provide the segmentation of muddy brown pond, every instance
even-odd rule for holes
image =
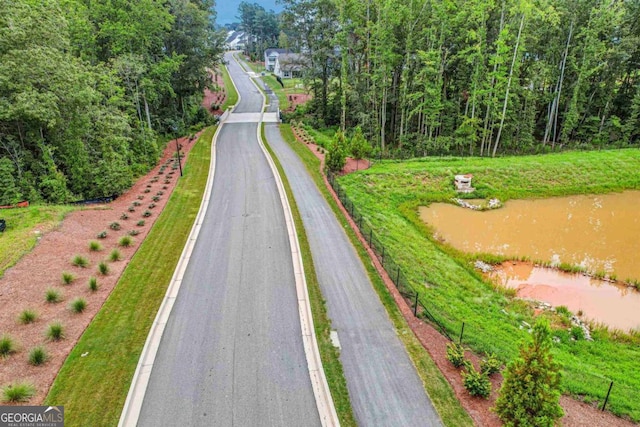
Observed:
[[[471,253],[481,252],[520,257],[526,256],[533,260],[580,265],[592,272],[603,271],[623,280],[632,279],[640,281],[640,191],[629,191],[621,193],[593,196],[575,196],[545,199],[508,201],[501,209],[479,212],[444,203],[436,203],[420,209],[421,218],[435,230],[435,236],[456,248]],[[518,289],[518,295],[547,302],[555,306],[564,305],[574,312],[583,311],[585,317],[622,329],[640,328],[640,294],[623,286],[618,286],[579,275],[571,275],[540,268],[530,268],[526,275],[521,269],[517,272],[504,270],[500,280],[504,285]]]

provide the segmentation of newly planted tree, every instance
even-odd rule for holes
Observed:
[[[536,323],[533,329],[533,340],[520,346],[519,356],[509,364],[504,372],[504,381],[494,409],[506,426],[531,427],[538,427],[553,426],[559,418],[563,416],[563,411],[559,404],[561,375],[559,363],[554,362],[551,352],[552,340],[552,332],[547,320],[540,318]]]

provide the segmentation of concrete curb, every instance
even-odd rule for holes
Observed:
[[[291,248],[301,328],[302,332],[304,349],[313,390],[319,415],[323,426],[330,427],[341,425],[340,424],[323,367],[316,338],[303,263],[297,233],[290,206],[283,183],[274,161],[264,145],[262,138],[261,131],[263,124],[262,120],[266,99],[263,94],[263,112],[257,128],[257,139],[274,175],[284,213],[287,230]],[[251,79],[254,85],[259,89],[255,80]],[[234,56],[235,61],[242,67],[236,57]]]
[[[182,279],[200,231],[210,200],[215,174],[217,138],[224,123],[222,117],[212,139],[211,158],[208,179],[198,213],[169,285],[167,291],[148,335],[135,371],[132,381],[118,425],[120,427],[127,427],[137,425],[153,366],[164,330],[182,283]]]

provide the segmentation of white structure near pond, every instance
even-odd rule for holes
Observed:
[[[455,175],[455,181],[456,191],[464,193],[470,193],[476,190],[471,186],[471,182],[473,175],[469,174],[463,175]]]

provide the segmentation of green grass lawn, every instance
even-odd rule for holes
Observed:
[[[215,128],[208,128],[201,136],[189,155],[184,172],[159,218],[127,267],[115,288],[68,357],[56,379],[46,399],[45,404],[65,406],[65,420],[69,426],[110,426],[117,425],[137,363],[150,328],[163,298],[199,208],[209,171],[211,143]],[[87,351],[87,357],[81,357]]]
[[[449,384],[443,376],[427,352],[419,342],[408,326],[385,285],[370,261],[366,252],[326,188],[321,174],[319,170],[320,164],[318,158],[304,145],[296,140],[291,129],[290,125],[282,124],[280,128],[284,138],[305,164],[317,186],[331,207],[357,251],[382,302],[419,375],[422,380],[426,390],[435,406],[445,425],[454,427],[473,426],[472,420],[461,406]],[[314,289],[317,285],[315,280],[310,288]],[[320,337],[325,335],[321,332]]]
[[[454,197],[453,178],[456,173],[472,173],[478,197],[497,197],[501,200],[609,192],[640,188],[640,150],[619,150],[615,151],[581,152],[494,159],[466,158],[440,158],[405,161],[384,161],[365,171],[340,177],[339,182],[384,246],[387,254],[393,257],[414,289],[419,290],[421,300],[454,336],[460,333],[461,324],[465,322],[465,344],[479,353],[494,352],[506,362],[515,356],[518,342],[527,335],[525,322],[533,324],[533,310],[528,304],[511,297],[512,293],[496,288],[485,280],[471,267],[471,257],[443,246],[431,238],[430,230],[419,218],[417,207],[437,201],[447,201]],[[561,341],[553,347],[555,356],[564,368],[563,386],[565,392],[590,402],[603,402],[611,379],[615,382],[607,408],[616,414],[640,421],[640,401],[636,398],[640,385],[640,370],[636,367],[640,356],[640,333],[625,334],[600,328],[593,331],[594,341],[572,341],[565,327],[560,327],[558,317],[552,319],[559,328],[554,333]]]
[[[12,266],[24,255],[30,252],[36,244],[39,235],[51,230],[60,224],[66,214],[79,208],[72,206],[37,205],[33,205],[26,208],[4,209],[0,210],[0,219],[5,219],[7,226],[6,230],[0,234],[0,278],[7,269]]]
[[[221,66],[221,68],[225,90],[227,95],[224,103],[222,104],[221,109],[223,111],[227,110],[231,105],[237,104],[238,100],[238,94],[234,85],[230,77],[228,70],[226,66]]]
[[[281,110],[285,110],[289,108],[290,104],[288,97],[291,95],[307,93],[307,89],[302,78],[282,79],[284,87],[278,82],[274,74],[266,71],[262,63],[252,62],[245,60],[243,62],[249,66],[255,73],[260,73],[264,72],[266,74],[262,78],[267,85],[272,89],[278,98],[279,102],[279,106]]]

